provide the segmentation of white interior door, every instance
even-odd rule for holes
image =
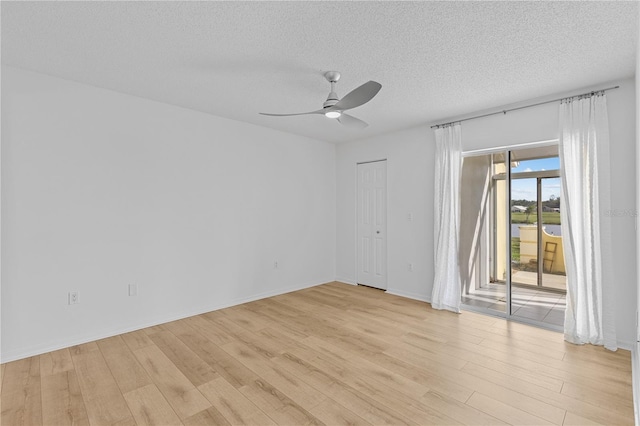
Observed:
[[[387,288],[386,264],[386,161],[377,161],[357,165],[357,194],[357,260],[358,266],[357,283],[382,289]]]

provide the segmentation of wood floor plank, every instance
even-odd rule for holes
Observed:
[[[474,391],[460,383],[445,378],[432,372],[430,368],[418,368],[398,358],[383,353],[370,357],[370,360],[383,366],[388,369],[406,377],[429,388],[430,390],[464,403],[472,395]]]
[[[163,324],[164,332],[170,332],[177,336],[177,335],[193,331],[193,327],[192,327],[187,323],[186,319],[182,319]]]
[[[314,416],[327,425],[342,425],[365,426],[371,425],[371,424],[359,416],[344,407],[339,403],[332,399],[327,399],[320,404],[312,409],[311,412]]]
[[[509,424],[495,417],[464,403],[458,401],[446,395],[432,391],[428,391],[422,398],[423,403],[430,407],[463,424],[468,425],[476,425],[474,426],[484,425],[491,426]]]
[[[244,395],[266,414],[278,424],[311,425],[317,425],[324,424],[313,415],[264,379],[259,379],[250,385],[239,388],[240,392]],[[321,398],[322,403],[327,399],[323,394]]]
[[[232,321],[225,317],[221,317],[216,320],[216,324],[222,327],[233,337],[234,341],[239,341],[250,347],[253,350],[261,354],[264,358],[269,359],[283,352],[283,348],[270,339],[261,337],[259,334],[251,332],[239,326]]]
[[[280,328],[276,329],[276,328],[267,327],[255,333],[260,339],[267,339],[271,341],[279,347],[278,355],[279,355],[295,348],[306,348],[302,340],[309,336],[305,335],[298,335],[294,333],[290,333]]]
[[[568,411],[565,417],[563,424],[565,426],[595,426],[600,425],[605,426],[601,423],[594,422],[577,414]]]
[[[480,371],[485,376],[479,377],[480,373],[474,374],[454,368],[448,368],[443,364],[430,364],[431,372],[449,380],[459,383],[477,392],[494,397],[523,411],[536,414],[544,418],[549,422],[558,424],[564,416],[564,410],[552,404],[530,396],[528,392],[531,388],[535,391],[543,390],[547,394],[551,393],[545,389],[514,378],[507,380],[496,375],[493,371],[486,369]],[[420,366],[424,366],[424,361],[419,358],[406,357],[407,362]],[[525,389],[524,393],[519,393]]]
[[[553,423],[548,422],[538,417],[485,395],[475,392],[467,403],[469,405],[475,408],[499,419],[510,424],[527,425],[552,425]]]
[[[139,330],[131,332],[120,335],[131,351],[134,351],[140,348],[147,346],[153,345],[153,343],[147,334],[144,330]]]
[[[100,351],[96,349],[73,355],[73,362],[89,419],[92,424],[113,424],[132,417],[120,390]]]
[[[406,361],[422,368],[429,366],[440,366],[448,368],[461,369],[469,362],[469,358],[465,359],[442,353],[440,350],[446,346],[435,346],[431,350],[404,342],[387,349],[383,353]]]
[[[42,377],[42,398],[43,424],[60,426],[67,425],[89,425],[89,419],[85,407],[80,387],[74,370],[67,370],[53,374],[50,374]]]
[[[459,422],[451,418],[421,402],[420,397],[422,393],[418,390],[414,389],[415,394],[410,397],[411,391],[405,390],[403,395],[397,392],[388,392],[390,380],[378,381],[382,376],[371,377],[368,373],[355,370],[351,364],[339,362],[339,359],[334,358],[330,361],[324,358],[326,354],[322,354],[309,362],[323,371],[333,375],[353,389],[375,401],[380,409],[392,412],[400,413],[406,418],[418,424],[459,424]]]
[[[584,368],[584,364],[568,364],[563,361],[550,358],[541,357],[537,355],[514,349],[513,353],[508,353],[462,341],[449,343],[441,348],[440,352],[471,361],[482,357],[496,359],[516,368],[523,368],[546,376],[565,381],[573,381],[579,383],[589,382],[593,383],[630,382],[630,378],[620,373],[613,374],[609,369]]]
[[[296,306],[298,309],[302,309],[306,312],[313,313],[314,315],[318,313],[325,313],[328,311],[331,313],[343,311],[332,306],[320,305],[309,300],[301,293],[296,292],[294,293],[289,293],[278,296],[278,298],[273,300],[286,305]],[[267,316],[259,311],[258,311],[258,315]],[[278,321],[271,321],[274,323],[278,323]]]
[[[369,336],[365,336],[349,330],[343,327],[338,323],[330,322],[320,318],[313,323],[313,330],[315,337],[329,342],[346,350],[354,351],[364,356],[371,354],[381,353],[393,345],[377,338]]]
[[[570,410],[594,421],[609,424],[626,424],[625,419],[629,417],[612,409],[599,407],[565,395],[561,393],[552,392],[542,387],[514,378],[505,380],[494,372],[488,369],[474,369],[473,374],[474,380],[466,376],[458,377],[452,374],[452,380],[463,380],[475,389],[485,394],[542,417],[553,423],[558,424],[563,411]]]
[[[47,376],[73,370],[74,368],[71,356],[70,350],[66,348],[40,355],[40,368],[41,376]]]
[[[114,337],[103,339],[97,342],[98,346],[120,389],[123,394],[148,385],[152,383],[151,378],[140,364],[129,347],[121,336],[114,336]]]
[[[96,342],[94,341],[95,342],[90,342],[73,346],[69,348],[71,355],[78,355],[94,351],[98,351],[99,349]]]
[[[587,361],[569,363],[565,360],[559,361],[552,358],[547,358],[540,354],[536,355],[533,359],[529,356],[524,357],[514,356],[519,354],[515,352],[511,354],[498,352],[490,352],[484,351],[478,347],[469,346],[465,343],[458,342],[443,350],[452,355],[468,359],[476,358],[480,360],[491,360],[502,364],[512,371],[519,370],[533,372],[541,379],[550,378],[558,381],[571,382],[581,386],[589,386],[603,389],[624,389],[626,384],[630,384],[630,375],[623,368],[599,367]],[[615,353],[604,351],[599,355],[605,360]],[[585,350],[590,351],[591,347],[585,347]],[[482,355],[478,357],[473,354]]]
[[[504,424],[581,424],[630,425],[634,422],[630,351],[609,352],[597,346],[568,344],[559,333],[465,311],[459,314],[432,309],[427,303],[396,296],[371,288],[333,282],[192,317],[0,365],[1,425],[55,425],[78,424],[128,426],[143,424],[225,425],[234,424],[354,424],[358,425],[447,424],[495,425]]]
[[[0,419],[0,424],[16,426],[25,425],[25,426],[42,424],[42,410],[40,364],[39,356],[36,356],[12,362],[7,364],[4,372],[2,393],[0,403],[1,412]]]
[[[240,306],[229,309],[225,309],[224,313],[227,318],[236,324],[244,328],[248,331],[255,332],[259,331],[273,324],[274,322],[250,310]]]
[[[202,393],[219,412],[233,425],[248,425],[252,424],[269,425],[277,424],[240,392],[223,378],[220,377],[206,384],[202,385],[198,388]]]
[[[330,362],[360,376],[370,378],[379,382],[388,388],[409,395],[422,395],[430,389],[424,385],[407,378],[353,353],[311,336],[303,341],[318,354],[317,358],[325,358]]]
[[[166,400],[162,394],[154,384],[149,385],[133,390],[124,394],[124,397],[133,415],[137,425],[141,426],[152,425],[165,426],[182,425],[182,423],[177,415]]]
[[[612,409],[618,412],[625,413],[630,416],[634,414],[634,402],[631,395],[620,396],[618,395],[608,395],[608,398],[603,398],[603,391],[599,389],[571,383],[565,382],[562,389],[562,394],[584,401],[596,406],[608,409]]]
[[[165,331],[166,329],[164,326],[164,324],[160,324],[160,325],[153,326],[143,329],[144,332],[149,336],[153,334],[161,331]]]
[[[230,355],[221,348],[202,335],[196,332],[192,332],[179,335],[178,337],[195,353],[205,362],[215,370],[218,374],[226,379],[230,383],[237,388],[253,383],[259,376]]]
[[[235,340],[234,338],[221,327],[216,324],[212,321],[207,319],[203,314],[185,319],[184,322],[198,332],[204,336],[213,343],[220,346],[231,342]]]
[[[152,334],[151,339],[156,345],[189,380],[195,387],[213,380],[219,376],[214,370],[186,345],[172,333],[168,331]]]
[[[305,409],[310,410],[327,398],[327,397],[311,386],[286,370],[272,363],[271,359],[266,360],[257,352],[243,343],[239,342],[235,342],[224,346],[223,349],[236,359],[255,372],[259,372],[260,377],[264,379],[256,381],[252,384],[261,383],[263,387],[267,387],[265,380],[269,382],[269,386],[274,386],[281,392]]]
[[[536,345],[528,344],[530,345],[520,344],[510,344],[508,339],[501,339],[501,342],[496,339],[484,339],[479,345],[502,351],[513,355],[515,351],[522,351],[532,355],[534,358],[549,358],[561,361],[565,355],[565,351],[561,350],[555,350],[552,348]]]
[[[155,346],[147,346],[134,351],[135,356],[167,400],[171,406],[181,419],[189,417],[203,410],[207,409],[210,405],[206,399],[159,348]]]
[[[276,321],[281,322],[285,316],[286,317],[293,320],[306,317],[306,312],[305,310],[288,303],[282,302],[277,296],[266,300],[259,300],[251,303],[252,307],[257,311],[271,317]]]
[[[395,410],[380,406],[379,402],[341,382],[333,380],[329,387],[325,389],[325,393],[340,401],[341,405],[373,424],[398,425],[420,424],[411,420],[403,414],[395,411]],[[323,382],[325,379],[320,376],[315,374],[311,374],[305,378],[312,385],[324,386]]]
[[[343,382],[330,372],[322,369],[310,363],[307,359],[315,359],[316,357],[311,350],[304,351],[296,350],[296,354],[284,354],[273,361],[282,365],[298,377],[335,400],[340,401],[340,405],[372,424],[414,424],[411,420],[399,413],[393,411],[380,408],[379,403],[367,395],[357,391]]]
[[[463,367],[463,371],[471,372],[471,374],[478,369],[483,368],[492,370],[495,374],[505,378],[516,378],[547,389],[554,392],[560,392],[564,383],[562,380],[547,376],[536,374],[536,372],[506,364],[504,362],[489,358],[480,358],[469,362]]]
[[[227,426],[232,424],[214,407],[209,407],[209,408],[193,415],[183,420],[183,424],[186,426],[209,426],[213,425],[220,426]]]

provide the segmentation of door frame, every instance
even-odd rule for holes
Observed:
[[[354,221],[355,225],[354,240],[354,260],[355,258],[354,267],[354,285],[363,285],[358,283],[358,272],[359,274],[358,259],[359,246],[358,237],[358,214],[359,210],[358,203],[358,191],[359,187],[358,182],[358,165],[381,162],[385,162],[387,167],[386,166],[387,173],[386,175],[388,184],[388,160],[386,157],[372,160],[357,161],[354,168],[355,172],[354,184],[355,188],[355,198]],[[388,287],[388,258],[387,254],[388,238],[387,239],[388,231],[387,223],[388,211],[388,185],[385,183],[385,211],[386,209],[385,219],[385,286]],[[387,292],[388,288],[384,289],[378,289]]]

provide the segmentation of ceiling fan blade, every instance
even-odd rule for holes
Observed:
[[[269,116],[294,116],[299,115],[318,114],[323,114],[327,111],[323,108],[323,109],[315,111],[300,113],[282,114],[264,113],[260,113],[258,114]]]
[[[353,90],[346,95],[337,103],[331,107],[331,109],[343,111],[360,106],[368,102],[378,93],[382,86],[378,83],[374,81],[369,81]]]
[[[340,117],[337,118],[337,121],[346,126],[354,128],[359,128],[361,129],[367,127],[368,125],[367,123],[357,118],[347,114],[343,113],[342,113]]]

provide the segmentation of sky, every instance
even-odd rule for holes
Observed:
[[[511,199],[515,200],[522,199],[535,201],[537,196],[536,181],[535,177],[528,179],[512,179],[512,194]],[[512,173],[534,171],[559,170],[560,166],[558,157],[533,160],[521,161],[518,166],[512,169]],[[549,200],[551,196],[560,197],[560,178],[550,178],[542,180],[542,201]]]

